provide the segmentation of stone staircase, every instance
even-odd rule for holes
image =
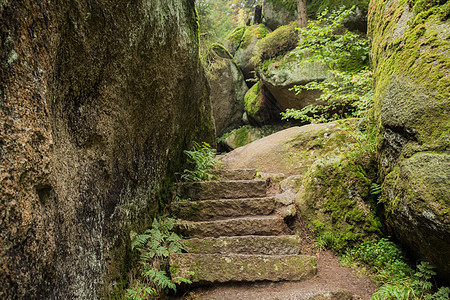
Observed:
[[[279,212],[283,210],[283,204],[274,196],[268,195],[268,186],[265,180],[254,180],[256,170],[226,170],[220,173],[220,181],[185,183],[179,186],[178,195],[191,201],[173,203],[171,207],[172,213],[180,219],[192,221],[192,225],[182,231],[184,235],[190,237],[186,242],[189,253],[172,254],[169,261],[172,276],[181,276],[189,279],[194,283],[201,284],[230,282],[285,281],[296,281],[308,279],[315,275],[317,262],[315,256],[300,255],[300,241],[298,237],[293,235]]]

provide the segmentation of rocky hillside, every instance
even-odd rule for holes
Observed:
[[[66,2],[26,0],[22,1],[1,1],[0,6],[0,125],[0,238],[2,246],[0,252],[0,298],[5,299],[96,299],[102,291],[106,293],[121,285],[121,277],[126,275],[123,228],[137,222],[145,226],[144,211],[149,218],[158,208],[157,196],[182,162],[182,150],[189,147],[192,140],[210,141],[214,136],[208,85],[198,59],[198,25],[193,0],[161,0],[145,1],[103,0],[91,1],[77,0]]]

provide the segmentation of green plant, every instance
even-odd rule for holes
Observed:
[[[308,122],[326,122],[347,117],[360,117],[366,115],[373,103],[373,73],[368,67],[368,56],[369,44],[367,38],[359,34],[346,30],[342,25],[344,21],[353,11],[355,7],[351,9],[342,9],[330,13],[326,10],[320,14],[317,20],[309,23],[307,27],[298,29],[301,37],[299,45],[293,53],[301,64],[319,62],[328,68],[328,78],[322,82],[313,81],[303,85],[296,85],[293,89],[297,94],[304,90],[321,90],[320,98],[316,99],[317,103],[309,105],[300,110],[289,109],[281,115],[283,119],[301,119]]]
[[[176,219],[165,217],[158,219],[154,219],[151,229],[146,230],[144,234],[138,234],[132,230],[130,233],[132,250],[137,250],[139,253],[139,278],[132,283],[132,288],[127,289],[126,297],[129,299],[147,299],[154,298],[169,290],[176,291],[176,285],[183,283],[191,283],[188,279],[180,277],[171,278],[167,271],[168,267],[167,259],[171,253],[177,253],[186,250],[181,238],[177,234],[172,231],[176,223]]]
[[[417,272],[410,277],[406,277],[395,279],[385,284],[373,295],[372,300],[399,299],[403,299],[407,300],[412,299],[439,300],[444,300],[449,299],[450,293],[450,287],[441,287],[436,290],[434,285],[432,282],[432,277],[436,275],[434,267],[425,262],[422,262],[416,266]]]
[[[192,165],[193,170],[185,169],[181,177],[182,180],[189,181],[207,181],[214,180],[215,176],[212,172],[218,164],[218,162],[215,157],[215,150],[211,148],[209,144],[204,142],[201,144],[194,142],[192,151],[186,150],[184,152],[188,157],[188,163]]]
[[[394,243],[385,238],[383,238],[378,241],[368,241],[363,243],[346,253],[343,257],[343,263],[348,264],[353,261],[357,261],[364,264],[369,270],[375,274],[375,278],[379,283],[383,284],[377,292],[372,297],[373,300],[398,299],[448,299],[450,292],[449,287],[442,287],[436,290],[436,286],[432,281],[433,276],[437,274],[433,271],[434,267],[425,262],[422,262],[416,266],[416,272],[406,263],[403,254]]]
[[[320,233],[317,237],[318,241],[318,247],[321,249],[330,249],[337,243],[337,239],[336,238],[332,232],[325,232],[321,234]]]

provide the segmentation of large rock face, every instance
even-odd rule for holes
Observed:
[[[258,40],[264,38],[269,32],[265,25],[260,24],[258,25],[254,25],[246,28],[240,46],[236,51],[234,57],[237,64],[242,71],[246,80],[255,78],[255,64],[251,60],[254,54],[256,43],[257,45]],[[248,82],[248,84],[252,84],[252,82]]]
[[[411,7],[404,1],[385,1],[371,1],[369,16],[369,30],[373,40],[371,56],[375,69],[376,89],[375,93],[376,111],[380,134],[379,153],[381,170],[384,178],[383,191],[383,199],[386,203],[389,214],[389,219],[397,236],[417,258],[428,261],[436,266],[439,274],[450,281],[450,266],[447,261],[450,256],[450,192],[448,188],[448,179],[450,175],[450,160],[449,156],[450,134],[449,102],[450,96],[450,56],[448,35],[450,24],[448,17],[449,4],[428,4],[421,1],[408,1],[415,7]]]
[[[297,0],[264,0],[263,4],[263,8],[264,22],[271,30],[274,30],[280,26],[285,25],[297,19]]]
[[[75,0],[68,2],[26,0],[22,1],[3,1],[0,5],[0,83],[0,212],[0,287],[0,299],[97,299],[102,290],[106,293],[121,286],[121,270],[126,270],[123,264],[125,227],[133,224],[136,220],[145,223],[144,215],[157,209],[157,196],[170,172],[178,168],[182,160],[182,151],[193,139],[210,141],[214,137],[208,86],[198,58],[198,28],[193,0],[160,0],[146,1],[104,0],[91,1]]]
[[[229,131],[243,125],[242,118],[244,111],[244,97],[248,90],[241,70],[237,67],[235,62],[231,59],[216,57],[214,61],[214,66],[210,72],[208,72],[208,78],[211,89],[211,101],[213,108],[213,112],[216,130],[216,135],[220,136]]]
[[[291,89],[296,85],[304,85],[310,82],[315,81],[319,82],[324,80],[329,76],[326,67],[322,64],[318,62],[311,62],[299,63],[297,59],[296,59],[288,54],[269,63],[265,70],[260,70],[259,74],[263,83],[275,98],[283,110],[290,108],[300,109],[311,104],[319,104],[321,103],[315,100],[320,96],[321,92],[318,90],[303,90],[297,94]]]
[[[316,160],[323,158],[334,151],[338,148],[347,145],[351,139],[348,132],[345,129],[349,127],[355,127],[356,119],[350,119],[342,121],[320,124],[312,124],[299,127],[294,127],[283,130],[253,142],[245,146],[238,148],[224,156],[222,160],[225,168],[232,169],[241,169],[254,168],[266,173],[282,173],[286,175],[295,175],[304,174]]]

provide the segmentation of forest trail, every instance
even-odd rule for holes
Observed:
[[[172,211],[178,218],[193,222],[194,226],[184,230],[183,234],[192,238],[187,240],[188,253],[174,254],[170,257],[170,263],[172,276],[180,276],[192,279],[191,295],[187,298],[196,299],[370,299],[377,286],[365,278],[360,278],[354,270],[340,266],[337,258],[330,252],[318,250],[314,245],[314,241],[306,231],[295,232],[289,227],[292,205],[283,202],[277,197],[278,189],[268,180],[256,180],[256,169],[226,170],[221,172],[217,181],[187,183],[180,185],[178,193],[182,198],[191,200],[172,204]]]

